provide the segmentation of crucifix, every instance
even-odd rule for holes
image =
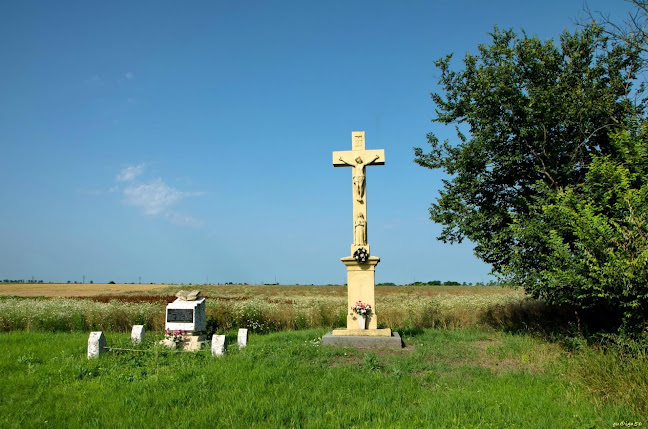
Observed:
[[[369,249],[367,229],[366,181],[366,167],[373,165],[384,165],[385,159],[384,150],[365,150],[365,131],[354,131],[352,134],[352,151],[337,151],[333,152],[333,163],[334,167],[352,167],[353,201],[353,219],[354,231],[353,235],[354,239],[351,249],[351,254],[361,248],[365,248],[369,254]]]
[[[377,315],[375,308],[374,286],[375,282],[375,267],[380,262],[380,258],[370,255],[367,230],[367,194],[366,167],[374,165],[384,165],[385,159],[384,150],[365,150],[365,131],[353,131],[352,136],[352,151],[333,151],[333,167],[351,167],[352,173],[353,230],[353,243],[351,247],[351,256],[341,259],[347,268],[348,302],[348,310],[360,301],[371,306],[371,312],[367,319],[366,329],[358,327],[364,323],[364,318],[358,323],[360,318],[353,311],[347,311],[347,329],[333,330],[333,336],[361,336],[392,337],[391,329],[377,329]]]

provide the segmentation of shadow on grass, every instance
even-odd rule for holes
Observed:
[[[646,349],[648,342],[645,338],[635,338],[621,333],[621,321],[617,314],[605,308],[600,308],[584,310],[565,306],[550,305],[538,300],[529,299],[523,301],[492,306],[481,313],[480,322],[497,330],[513,333],[528,333],[540,336],[552,342],[559,342],[569,350],[578,348],[587,343],[605,346],[609,345],[620,346],[625,349],[629,347],[626,343],[630,344],[633,348]]]
[[[535,300],[525,300],[511,303],[494,305],[483,311],[480,318],[480,322],[495,329],[513,333],[532,332],[542,334],[546,336],[553,333],[566,334],[579,332],[579,318],[573,310],[563,307],[548,305],[543,302]]]
[[[412,327],[408,328],[400,329],[397,330],[403,339],[404,336],[405,337],[415,337],[424,333],[423,329],[419,327]]]

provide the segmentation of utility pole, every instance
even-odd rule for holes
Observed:
[[[82,284],[85,284],[85,277],[87,276],[83,275],[82,278],[83,276]]]

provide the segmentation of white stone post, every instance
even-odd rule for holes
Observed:
[[[96,332],[91,332],[88,341],[87,355],[87,359],[91,359],[98,358],[100,354],[105,353],[106,342],[105,337],[101,331]]]
[[[131,340],[133,345],[138,345],[140,344],[144,341],[145,337],[145,332],[144,325],[134,325],[132,329],[131,336]]]
[[[238,348],[241,349],[245,347],[246,347],[248,340],[248,329],[246,329],[241,328],[238,332]]]
[[[225,335],[213,335],[212,337],[211,348],[211,352],[212,356],[223,356],[225,352]]]

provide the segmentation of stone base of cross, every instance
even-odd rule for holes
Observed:
[[[345,257],[341,259],[347,270],[348,299],[347,304],[347,329],[333,330],[332,336],[371,336],[392,337],[391,329],[378,329],[378,313],[376,309],[375,294],[375,267],[380,262],[380,258],[371,255],[367,231],[367,210],[366,167],[374,165],[384,165],[385,159],[384,150],[365,150],[365,131],[352,132],[352,151],[333,151],[333,166],[338,167],[352,167],[353,237],[353,243],[351,247],[351,256]],[[360,316],[351,309],[358,301],[371,306],[371,312],[364,321],[364,327]]]
[[[391,337],[391,329],[378,329],[378,314],[376,310],[375,293],[375,267],[380,262],[380,258],[375,256],[369,256],[366,262],[360,263],[353,256],[340,259],[347,268],[347,287],[348,291],[347,308],[347,329],[338,329],[333,331],[333,336],[347,336],[351,335],[362,336],[380,336]],[[358,323],[358,315],[350,309],[359,301],[371,305],[372,312],[366,318],[365,327],[361,330]]]

